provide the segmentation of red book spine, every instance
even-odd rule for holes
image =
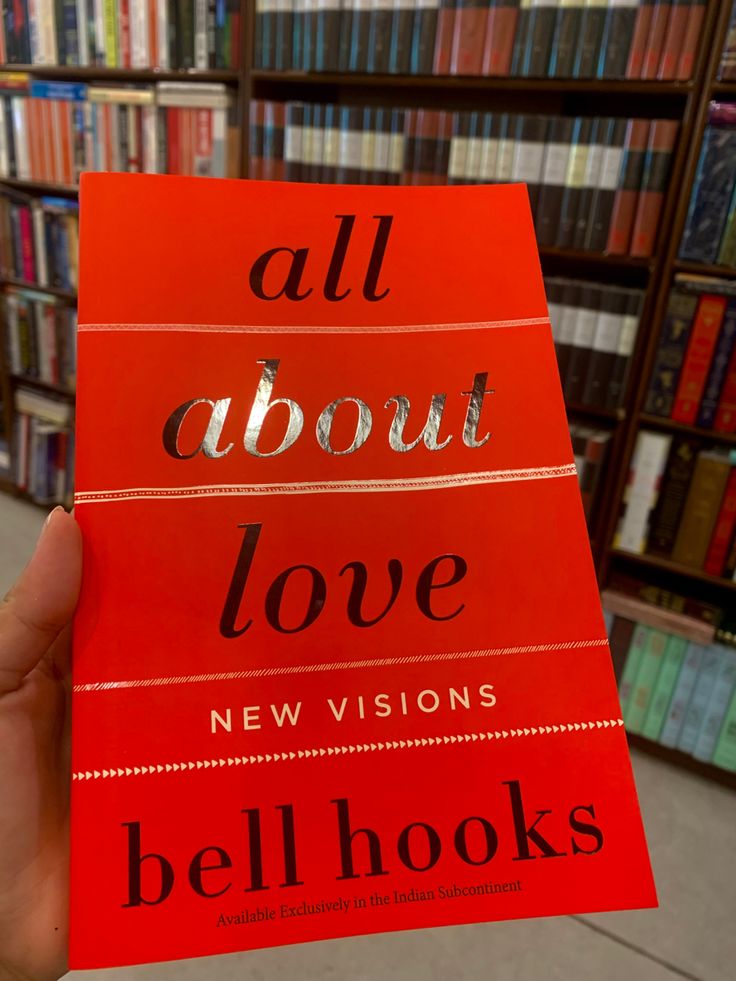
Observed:
[[[643,0],[638,10],[632,38],[626,74],[626,78],[640,78],[643,66],[653,12],[653,5],[652,0]]]
[[[156,0],[148,0],[148,22],[149,26],[148,35],[149,44],[147,65],[154,67],[161,67],[158,63],[158,54],[159,50],[158,41],[158,27],[157,4]]]
[[[450,71],[451,58],[456,15],[455,0],[442,0],[438,15],[435,43],[433,74],[438,75],[448,75]]]
[[[654,6],[641,69],[641,78],[650,79],[656,78],[664,45],[670,11],[672,4],[667,0],[656,0]]]
[[[471,5],[461,2],[455,15],[455,22],[450,70],[453,75],[480,75],[483,59],[483,48],[488,20],[488,10],[479,5],[479,0],[470,0]]]
[[[179,132],[180,110],[174,107],[167,108],[167,167],[166,172],[169,174],[177,174],[181,173],[179,163],[180,151]]]
[[[695,55],[697,51],[700,34],[705,11],[705,5],[704,0],[694,0],[689,9],[688,19],[676,70],[676,80],[689,80],[693,73]]]
[[[119,63],[121,68],[131,68],[130,20],[130,0],[119,0]]]
[[[736,346],[731,355],[725,381],[720,396],[714,421],[714,430],[723,433],[736,433]]]
[[[694,425],[724,314],[726,307],[726,297],[703,295],[700,300],[696,314],[680,378],[671,416],[673,420],[690,425]]]
[[[20,209],[20,221],[23,273],[23,278],[30,283],[35,281],[35,274],[33,248],[33,236],[30,210],[27,206]]]
[[[719,576],[723,574],[729,551],[736,527],[736,469],[732,469],[730,473],[704,564],[704,572],[714,576]]]
[[[482,75],[504,76],[509,75],[513,51],[513,45],[518,19],[518,8],[505,6],[489,9],[487,16],[487,24],[482,67]]]
[[[643,181],[638,197],[636,213],[633,226],[630,250],[631,256],[644,257],[652,256],[669,172],[671,159],[678,130],[678,122],[671,120],[654,120],[651,125]]]
[[[638,199],[650,125],[648,120],[632,119],[628,124],[622,170],[615,196],[611,216],[606,252],[610,254],[623,255],[628,253],[632,230]]]
[[[674,80],[677,76],[677,70],[686,34],[691,6],[688,0],[673,0],[663,44],[657,76],[661,80]]]

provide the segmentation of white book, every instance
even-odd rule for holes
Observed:
[[[614,538],[614,547],[630,552],[643,553],[648,535],[650,515],[657,501],[661,479],[669,453],[672,437],[668,435],[646,431],[640,431],[631,463],[629,481],[625,494],[626,508]]]
[[[27,101],[26,97],[13,96],[11,99],[13,119],[13,127],[15,143],[15,152],[17,177],[21,179],[31,179],[27,115]]]
[[[197,69],[208,69],[207,34],[207,15],[208,5],[207,0],[195,0],[195,5],[194,12],[195,16],[194,33],[194,67]]]
[[[142,117],[143,159],[143,173],[157,173],[157,131],[158,113],[155,105],[149,105],[141,107]]]
[[[149,41],[148,0],[130,0],[130,32],[131,54],[131,67],[136,68],[150,68]]]
[[[76,0],[77,22],[78,52],[78,61],[80,66],[88,66],[90,62],[88,21],[86,0]]]
[[[48,265],[46,247],[44,212],[40,202],[34,201],[31,206],[32,222],[34,241],[34,250],[36,262],[36,270],[37,280],[40,285],[49,285],[48,272]]]
[[[156,57],[156,67],[163,69],[170,69],[169,56],[169,45],[168,41],[169,37],[168,12],[168,0],[155,0],[156,4],[157,28],[157,45],[158,49]]]

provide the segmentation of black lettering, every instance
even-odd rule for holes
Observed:
[[[433,612],[431,605],[431,594],[433,590],[444,589],[454,585],[460,581],[467,574],[467,564],[463,558],[454,554],[445,554],[437,557],[429,562],[419,575],[416,588],[416,601],[421,612],[428,618],[435,621],[445,621],[454,618],[463,610],[465,605],[461,604],[455,611],[446,615],[440,615]],[[433,578],[439,564],[445,559],[450,560],[454,566],[454,570],[449,579],[443,582],[433,583]]]
[[[266,251],[254,262],[250,272],[249,280],[251,289],[258,298],[267,301],[274,301],[283,296],[292,301],[302,301],[312,293],[312,287],[308,288],[304,293],[298,293],[309,252],[309,248],[302,248],[295,250],[285,246],[281,246]],[[265,294],[264,279],[269,263],[279,253],[288,253],[292,258],[288,273],[280,290],[272,295]]]

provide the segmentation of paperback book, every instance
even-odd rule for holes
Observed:
[[[74,630],[72,794],[71,968],[99,968],[384,931],[534,916],[654,906],[656,899],[583,514],[526,189],[522,186],[422,188],[308,186],[159,176],[84,174],[81,183],[76,509],[84,540],[84,582]]]

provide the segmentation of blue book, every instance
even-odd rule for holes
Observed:
[[[681,370],[688,344],[691,329],[698,303],[698,296],[681,292],[675,289],[670,293],[665,319],[662,328],[644,408],[645,413],[669,418],[673,407]]]
[[[712,428],[715,420],[718,403],[725,380],[736,336],[736,299],[731,299],[727,306],[716,347],[709,371],[697,419],[697,426],[708,429]]]
[[[661,744],[672,748],[676,747],[699,672],[702,659],[707,647],[691,642],[688,647],[675,687],[659,740]]]
[[[87,100],[87,84],[79,82],[41,81],[31,80],[30,96],[37,98],[82,102]]]
[[[701,662],[699,674],[691,697],[677,744],[677,748],[683,752],[691,754],[694,749],[717,678],[723,649],[720,645],[709,645],[706,649]]]
[[[710,115],[710,122],[705,132],[695,180],[680,248],[680,258],[707,263],[716,262],[736,177],[736,107],[713,104]]]
[[[707,762],[712,759],[724,719],[729,706],[732,694],[736,685],[736,650],[729,648],[721,648],[722,653],[719,667],[715,683],[705,711],[703,720],[692,755],[702,761]]]

